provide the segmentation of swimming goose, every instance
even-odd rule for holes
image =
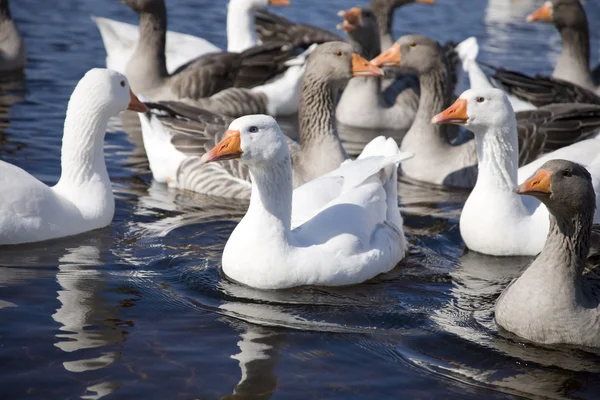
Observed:
[[[471,140],[459,145],[450,144],[449,138],[454,134],[443,128],[449,125],[431,124],[432,118],[447,108],[450,104],[451,95],[447,63],[438,43],[421,35],[407,35],[399,39],[396,44],[372,61],[377,66],[400,67],[400,70],[419,75],[421,96],[415,121],[403,139],[401,149],[415,154],[415,157],[402,163],[402,170],[405,175],[413,179],[444,186],[469,188],[474,187],[477,177],[477,155],[475,142]],[[531,114],[517,114],[520,145],[520,159],[524,161],[537,157],[555,140],[565,145],[592,135],[585,124],[573,124],[578,130],[569,135],[564,135],[558,127],[566,121],[576,120],[572,113],[577,113],[577,108],[572,108],[556,115],[556,110],[549,110],[550,115],[533,119]],[[553,136],[553,140],[543,140],[535,139],[540,131],[547,135]],[[586,113],[590,110],[584,109],[581,115],[582,119],[587,118]]]
[[[145,148],[155,180],[180,188],[216,196],[248,199],[250,194],[249,176],[246,167],[235,161],[199,167],[200,157],[221,139],[232,119],[180,103],[164,102],[149,106],[156,108],[156,112],[140,115]],[[352,76],[381,76],[383,72],[353,52],[349,44],[338,42],[329,42],[318,46],[309,57],[302,83],[299,113],[300,146],[289,139],[292,155],[294,188],[338,167],[347,157],[337,135],[335,116],[335,99],[339,91]]]
[[[593,347],[600,347],[600,280],[594,271],[584,272],[592,234],[592,225],[597,199],[589,172],[583,166],[564,160],[554,160],[544,163],[534,176],[518,187],[517,194],[531,196],[542,202],[549,212],[549,232],[542,252],[524,272],[503,291],[495,306],[495,320],[499,326],[525,339],[542,344],[566,344]]]
[[[435,4],[435,0],[370,0],[370,8],[376,14],[382,50],[386,50],[392,46],[394,42],[392,35],[392,28],[395,9],[411,3],[419,3],[431,5]]]
[[[453,106],[433,118],[433,122],[439,124],[458,124],[464,126],[475,134],[475,139],[479,171],[476,184],[465,204],[460,219],[460,231],[464,241],[469,249],[482,253],[500,256],[513,255],[536,255],[542,250],[548,230],[548,210],[533,199],[524,199],[512,192],[515,186],[531,176],[537,168],[547,160],[556,159],[576,160],[590,169],[595,181],[600,183],[600,140],[588,139],[546,154],[518,169],[518,139],[515,115],[509,102],[504,93],[499,89],[472,89],[463,93]]]
[[[131,91],[126,78],[120,73],[103,69],[92,69],[81,79],[70,98],[65,121],[61,160],[62,172],[58,183],[50,188],[22,169],[0,160],[0,245],[42,241],[81,233],[110,225],[115,207],[110,180],[105,166],[103,145],[108,119],[127,109],[143,112],[146,108]]]
[[[153,30],[151,25],[144,25],[148,28],[142,27],[143,35],[156,35],[156,42],[160,41],[159,35],[166,32],[165,51],[167,73],[172,74],[180,67],[199,56],[210,53],[221,52],[221,49],[204,39],[191,35],[166,30],[166,12],[162,12],[160,7],[155,7],[147,11],[153,15],[153,19],[160,21],[159,30]],[[281,6],[289,5],[289,0],[230,0],[228,4],[227,23],[228,52],[241,52],[258,44],[256,37],[254,22],[256,12],[268,5]],[[106,64],[107,68],[124,73],[128,62],[134,53],[140,34],[140,28],[134,25],[101,17],[92,17],[100,32],[107,53]],[[154,0],[163,4],[164,9],[164,0]]]
[[[372,129],[386,129],[393,130],[400,137],[409,129],[415,117],[419,101],[419,88],[418,81],[412,76],[394,79],[384,87],[383,78],[374,78],[356,77],[351,79],[345,89],[338,103],[336,114],[338,122],[347,126]],[[377,20],[374,13],[369,8],[355,7],[349,10],[339,13],[343,16],[343,22],[337,27],[346,31],[355,51],[367,59],[373,59],[381,52],[380,40],[378,36]]]
[[[309,212],[304,210],[309,219],[302,221],[296,226],[292,226],[294,208],[306,208],[293,197],[291,157],[286,140],[274,119],[269,116],[253,115],[240,118],[232,122],[223,140],[201,158],[203,162],[237,159],[248,168],[252,183],[252,193],[248,211],[229,237],[222,255],[222,271],[231,279],[242,284],[259,289],[281,289],[306,285],[336,286],[358,284],[393,269],[404,256],[406,245],[397,199],[397,165],[408,156],[400,152],[397,145],[385,156],[369,157],[346,164],[327,175],[297,189],[320,195],[330,182],[339,182],[340,191],[325,205]],[[324,186],[318,182],[323,178],[329,183]]]
[[[13,20],[10,12],[8,0],[0,0],[0,72],[5,72],[18,70],[24,67],[26,56],[26,49],[24,41]]]
[[[276,43],[253,47],[241,53],[212,53],[203,55],[181,67],[172,74],[167,73],[165,57],[166,12],[164,0],[123,0],[126,4],[139,14],[141,34],[134,53],[126,66],[126,74],[134,91],[153,101],[161,100],[196,99],[209,96],[229,87],[251,87],[262,84],[285,70],[285,62],[291,57],[294,50],[291,46]]]
[[[548,0],[536,11],[527,17],[528,22],[542,21],[553,23],[561,35],[562,45],[561,54],[552,73],[553,78],[570,82],[590,90],[596,90],[596,86],[592,80],[590,68],[590,42],[588,22],[584,8],[579,0]]]

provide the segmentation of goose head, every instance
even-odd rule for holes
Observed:
[[[425,74],[433,69],[440,68],[444,62],[441,48],[437,41],[428,38],[422,35],[405,35],[398,39],[394,45],[371,61],[375,65],[379,67],[394,67],[408,73],[418,75]]]
[[[582,6],[579,0],[550,0],[552,1],[547,1],[537,10],[527,16],[527,22],[553,22],[559,29],[563,27],[571,27],[587,25],[587,20]]]
[[[350,78],[358,76],[384,76],[383,71],[359,55],[354,53],[351,45],[343,42],[328,42],[318,46],[309,57],[307,64],[306,75],[318,76],[327,81],[337,88],[342,88],[346,85]]]
[[[573,216],[583,211],[592,216],[595,209],[595,194],[590,173],[582,165],[569,161],[557,159],[548,161],[542,165],[535,175],[523,183],[514,190],[518,194],[536,197],[545,204],[553,215]]]
[[[223,139],[212,149],[201,157],[201,162],[204,163],[234,159],[238,159],[245,164],[253,165],[269,163],[276,161],[282,161],[286,158],[289,158],[289,152],[287,144],[283,135],[277,123],[273,117],[265,115],[249,115],[234,120],[230,125]]]
[[[506,95],[502,90],[494,88],[487,89],[470,89],[462,93],[455,103],[445,110],[432,118],[432,124],[449,124],[462,125],[471,131],[476,134],[485,133],[489,131],[501,132],[503,130],[490,130],[491,127],[500,127],[513,126],[515,123],[515,115],[509,100]]]
[[[95,68],[88,71],[79,82],[76,87],[69,103],[69,108],[76,107],[80,108],[93,109],[106,113],[109,116],[114,116],[125,110],[130,110],[138,112],[143,112],[148,111],[146,107],[131,90],[126,76],[118,72],[102,68]]]

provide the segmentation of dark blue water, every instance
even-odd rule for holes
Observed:
[[[115,132],[107,135],[105,152],[118,207],[112,227],[71,238],[41,244],[0,248],[0,399],[433,399],[600,398],[600,356],[585,350],[532,345],[499,330],[493,322],[493,304],[500,291],[530,260],[526,258],[493,258],[465,252],[457,224],[465,193],[438,190],[402,181],[401,201],[411,246],[410,256],[392,272],[362,285],[345,288],[308,288],[264,293],[228,282],[219,271],[219,260],[225,241],[244,211],[236,204],[169,190],[153,182],[140,144],[134,114],[114,121]],[[2,91],[0,98],[0,158],[24,168],[48,184],[56,183],[60,172],[60,144],[66,103],[77,81],[89,68],[103,66],[105,54],[100,36],[90,18],[91,14],[135,22],[134,13],[115,0],[12,0],[12,11],[30,47],[25,81]],[[552,26],[524,24],[524,16],[542,2],[525,0],[439,0],[435,7],[412,5],[398,11],[394,33],[420,32],[441,40],[460,40],[474,34],[480,39],[482,60],[530,72],[551,72],[560,41]],[[225,46],[225,0],[167,0],[170,28],[202,36],[221,46]],[[333,29],[338,22],[336,11],[356,5],[344,0],[293,0],[295,7],[279,11],[291,18]],[[593,56],[597,60],[600,35],[600,3],[590,0],[586,6],[594,35]]]

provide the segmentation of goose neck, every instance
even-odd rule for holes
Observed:
[[[513,118],[511,123],[500,126],[487,127],[487,131],[480,133],[475,131],[475,139],[478,164],[478,176],[477,183],[485,183],[486,187],[492,186],[504,191],[511,192],[517,184],[518,178],[518,146],[516,126],[516,120]]]
[[[587,24],[585,24],[577,29],[572,27],[565,27],[560,30],[562,41],[562,48],[560,56],[556,66],[556,70],[560,70],[567,67],[573,70],[577,73],[584,74],[589,76],[590,50],[589,33]]]
[[[95,177],[100,177],[101,181],[109,182],[108,174],[105,163],[103,146],[105,133],[109,118],[106,112],[90,111],[98,109],[96,105],[83,103],[79,104],[72,98],[69,104],[65,120],[63,141],[61,153],[61,164],[62,172],[58,185],[80,186]]]
[[[302,81],[299,109],[299,125],[300,139],[302,148],[306,148],[319,139],[331,137],[338,137],[337,132],[335,112],[335,104],[334,97],[336,93],[335,87],[328,81],[327,77],[323,77],[309,71],[307,71]]]
[[[380,6],[374,7],[372,3],[372,9],[375,14],[377,20],[380,39],[382,51],[385,51],[393,45],[392,28],[394,13],[394,9],[391,5],[385,6]]]
[[[349,36],[349,42],[353,47],[354,51],[361,55],[364,58],[368,60],[374,59],[376,57],[381,53],[381,39],[378,34],[375,30],[367,32],[368,31],[360,31],[357,35],[351,34]]]
[[[541,253],[535,262],[545,268],[548,274],[559,275],[562,280],[566,283],[572,282],[576,284],[575,288],[578,289],[582,281],[585,263],[589,250],[593,215],[585,210],[581,210],[573,215],[568,216],[551,213],[550,218],[549,232],[547,238],[546,243]]]
[[[254,18],[255,14],[249,1],[231,0],[228,5],[227,20],[227,41],[228,43],[227,52],[242,52],[247,49],[256,45],[257,41]]]
[[[420,93],[419,106],[413,123],[406,135],[405,140],[413,138],[417,141],[422,142],[427,141],[428,146],[435,145],[445,147],[449,146],[446,132],[450,125],[444,125],[432,124],[431,120],[433,116],[441,112],[450,106],[450,98],[448,78],[446,69],[440,66],[431,70],[427,73],[419,75]]]
[[[9,7],[8,0],[0,0],[0,21],[6,20],[10,20],[11,19],[11,15]]]
[[[256,232],[270,233],[272,237],[277,237],[282,240],[286,240],[291,229],[292,195],[293,190],[292,183],[292,173],[290,157],[288,155],[281,160],[267,165],[258,164],[250,166],[250,172],[252,183],[252,190],[249,208],[244,218],[245,223],[251,222]]]
[[[156,5],[149,11],[140,12],[139,16],[140,34],[134,55],[131,57],[134,63],[131,67],[135,73],[127,73],[128,77],[138,75],[149,81],[158,78],[163,78],[168,76],[165,53],[167,24],[166,10],[164,2],[156,2]]]

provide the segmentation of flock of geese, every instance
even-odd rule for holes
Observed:
[[[78,83],[69,101],[64,127],[60,180],[50,188],[22,169],[0,160],[0,245],[37,242],[81,233],[110,225],[116,208],[104,157],[103,142],[109,119],[128,109],[139,113],[145,149],[154,179],[173,188],[249,202],[248,211],[229,237],[222,255],[222,270],[233,281],[259,289],[279,289],[305,285],[353,285],[393,269],[404,257],[408,246],[398,205],[398,172],[407,178],[439,186],[471,190],[460,218],[460,231],[468,249],[493,256],[539,255],[524,273],[504,290],[496,305],[496,322],[503,328],[533,342],[600,346],[600,282],[587,267],[593,261],[590,252],[600,239],[593,224],[600,221],[596,213],[600,183],[600,110],[599,69],[591,71],[588,21],[579,0],[550,0],[528,16],[528,22],[542,21],[554,24],[562,39],[562,52],[552,76],[531,76],[477,62],[477,39],[441,44],[422,35],[405,35],[394,41],[391,34],[394,11],[409,3],[434,4],[434,0],[371,0],[371,8],[356,7],[340,12],[339,28],[347,37],[309,25],[296,23],[264,9],[268,6],[289,6],[289,0],[229,0],[226,51],[203,39],[167,30],[165,0],[121,0],[139,15],[139,27],[103,18],[94,18],[105,44],[107,69],[91,69]],[[25,45],[11,18],[7,0],[0,0],[0,72],[19,70],[25,65]],[[401,139],[378,137],[368,142],[357,158],[351,160],[336,132],[338,124],[361,128],[394,130]],[[298,115],[299,136],[294,138],[284,135],[274,117]],[[454,87],[468,76],[470,89],[455,97]]]

